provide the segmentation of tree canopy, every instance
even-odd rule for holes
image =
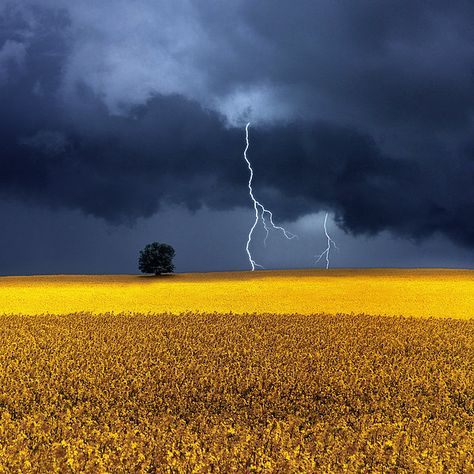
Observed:
[[[165,243],[153,242],[153,243],[146,245],[144,249],[140,251],[138,263],[139,270],[143,273],[154,273],[156,276],[164,273],[170,273],[174,271],[174,265],[172,261],[175,254],[174,248],[170,245]]]

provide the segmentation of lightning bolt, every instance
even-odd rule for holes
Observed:
[[[250,161],[248,160],[247,153],[249,146],[249,130],[250,122],[245,126],[246,138],[246,146],[244,150],[244,158],[247,164],[250,174],[248,183],[249,195],[252,200],[255,213],[255,220],[249,231],[248,238],[246,245],[246,250],[252,271],[254,271],[256,267],[263,268],[263,267],[254,261],[251,254],[250,247],[253,233],[258,224],[260,218],[266,233],[264,240],[265,247],[269,233],[269,224],[273,229],[281,231],[286,238],[290,240],[297,237],[296,235],[288,231],[281,226],[276,225],[273,220],[273,216],[272,212],[265,208],[255,197],[253,193],[252,183],[254,174]],[[268,223],[266,219],[268,215]]]
[[[326,259],[326,269],[330,268],[329,267],[330,261],[330,253],[331,247],[332,245],[335,249],[339,250],[336,244],[333,239],[332,239],[328,233],[327,228],[327,224],[328,214],[326,211],[324,222],[324,229],[327,240],[327,247],[318,257],[317,255],[317,259],[315,263],[318,263],[325,255]]]

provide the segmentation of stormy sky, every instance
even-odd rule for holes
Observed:
[[[61,273],[135,273],[138,250],[151,241],[164,241],[175,246],[177,271],[233,270],[249,268],[244,246],[254,214],[247,190],[248,171],[243,160],[245,123],[251,121],[249,157],[254,167],[255,196],[274,212],[274,219],[301,237],[289,242],[274,232],[264,248],[261,228],[252,246],[255,256],[267,268],[310,267],[325,245],[323,222],[325,212],[330,212],[329,230],[341,249],[333,254],[333,266],[396,266],[474,267],[474,3],[470,1],[394,1],[330,0],[272,1],[94,0],[0,0],[0,274]]]

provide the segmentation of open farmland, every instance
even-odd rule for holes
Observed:
[[[474,472],[474,360],[473,277],[470,271],[318,271],[180,275],[158,279],[134,276],[1,278],[1,307],[0,329],[0,471],[5,473],[256,472],[399,472],[414,473]],[[379,314],[438,316],[434,317],[383,316]],[[385,299],[387,310],[376,312]]]
[[[113,312],[171,312],[176,313],[187,311],[221,312],[294,313],[306,314],[319,313],[361,313],[387,315],[401,315],[467,318],[474,317],[474,270],[404,269],[352,269],[348,270],[307,270],[180,274],[158,278],[134,275],[5,277],[0,278],[0,312],[29,314],[52,313],[58,314],[84,311],[96,313]]]
[[[474,466],[474,320],[396,318],[375,316],[283,315],[230,315],[189,313],[181,315],[119,315],[5,316],[1,317],[0,376],[0,472],[119,472],[368,472],[473,472]]]

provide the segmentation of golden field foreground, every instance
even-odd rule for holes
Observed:
[[[209,314],[178,314],[94,315],[82,313],[54,316],[3,315],[0,322],[0,473],[116,473],[269,472],[336,473],[341,472],[474,473],[474,320],[341,315]]]
[[[51,313],[57,314],[86,311],[94,313],[115,312],[170,312],[177,313],[187,311],[219,312],[296,313],[304,314],[321,313],[363,313],[367,314],[469,318],[474,316],[474,270],[414,269],[352,269],[348,270],[307,270],[179,274],[157,278],[137,275],[0,277],[0,312],[28,314]]]
[[[466,270],[311,270],[249,273],[181,274],[160,278],[133,276],[0,277],[0,473],[163,473],[222,472],[337,473],[341,472],[474,473],[474,272]]]

